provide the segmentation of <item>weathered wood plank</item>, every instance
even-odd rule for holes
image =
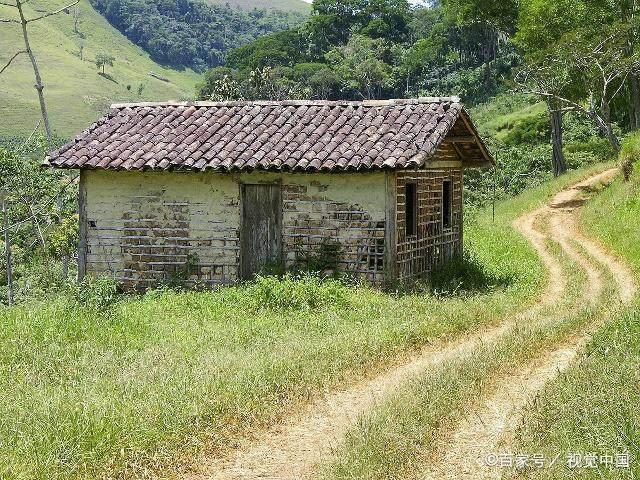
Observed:
[[[282,193],[280,184],[243,184],[242,189],[242,210],[241,243],[241,270],[243,279],[249,279],[270,264],[282,264]]]

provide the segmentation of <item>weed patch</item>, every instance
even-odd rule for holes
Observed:
[[[239,288],[233,288],[223,295],[240,299],[250,308],[255,311],[263,310],[282,311],[292,310],[297,311],[307,311],[321,309],[328,307],[341,308],[346,308],[349,304],[350,291],[348,286],[339,280],[319,277],[311,274],[305,274],[297,275],[287,274],[281,277],[269,276],[257,276],[255,281]]]

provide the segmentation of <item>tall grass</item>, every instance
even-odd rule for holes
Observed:
[[[134,474],[189,462],[198,451],[226,448],[231,440],[272,422],[315,394],[393,362],[398,355],[443,337],[454,336],[482,324],[496,323],[516,310],[523,309],[536,300],[545,279],[544,269],[530,247],[510,226],[514,217],[540,202],[558,188],[578,178],[579,173],[499,207],[495,223],[485,215],[471,220],[466,229],[467,248],[487,275],[511,279],[507,284],[472,296],[442,298],[423,293],[385,293],[362,286],[350,286],[331,281],[263,278],[252,284],[208,292],[151,292],[145,296],[104,302],[104,292],[87,298],[72,294],[0,311],[0,478],[69,479]]]
[[[640,160],[640,133],[633,133],[623,140],[619,157],[621,168],[625,182],[630,181],[634,167],[634,163]]]
[[[146,470],[188,462],[201,449],[225,448],[230,439],[271,422],[318,391],[352,379],[393,360],[399,353],[445,336],[452,336],[481,324],[496,322],[524,297],[525,286],[462,300],[456,297],[443,301],[425,294],[390,295],[362,286],[347,286],[334,281],[261,279],[252,284],[205,293],[152,292],[142,297],[102,303],[99,295],[90,295],[86,307],[72,295],[0,311],[0,450],[0,478],[60,479],[89,478],[126,472],[139,475]]]
[[[637,306],[632,309],[614,314],[607,325],[596,334],[589,345],[585,356],[544,390],[535,403],[527,412],[518,434],[518,444],[514,451],[543,454],[547,458],[555,458],[558,454],[561,460],[551,467],[514,472],[514,478],[549,479],[579,478],[584,480],[636,478],[640,475],[640,391],[638,387],[638,372],[640,368],[640,313]],[[570,454],[596,454],[598,459],[596,468],[568,468],[567,459]],[[631,454],[631,468],[617,468],[599,462],[602,455]]]

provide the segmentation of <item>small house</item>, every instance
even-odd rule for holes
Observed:
[[[491,166],[494,161],[458,98],[422,98],[384,101],[314,101],[191,103],[147,103],[114,105],[109,113],[65,146],[49,155],[45,163],[55,168],[80,170],[79,216],[80,220],[79,274],[110,275],[128,289],[143,289],[175,278],[206,285],[231,284],[248,279],[267,268],[303,268],[307,266],[338,271],[377,284],[415,279],[426,276],[434,267],[461,252],[463,231],[463,169]]]

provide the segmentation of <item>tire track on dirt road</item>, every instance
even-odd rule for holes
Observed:
[[[311,474],[316,466],[328,457],[342,441],[349,428],[355,424],[359,416],[374,409],[377,403],[395,391],[400,385],[430,368],[440,365],[452,359],[468,355],[483,344],[490,343],[507,333],[516,321],[503,323],[496,327],[482,329],[475,333],[447,342],[441,341],[422,350],[420,354],[407,362],[371,379],[365,380],[348,389],[331,393],[317,400],[304,408],[303,412],[270,429],[254,441],[248,441],[229,456],[209,460],[202,473],[184,477],[190,480],[202,480],[301,479]],[[520,318],[529,317],[529,313]]]
[[[499,378],[499,386],[462,420],[429,463],[420,478],[431,479],[499,479],[503,475],[501,469],[487,465],[486,455],[509,452],[524,408],[542,389],[547,383],[555,379],[560,372],[570,366],[588,341],[592,332],[603,320],[599,320],[586,331],[578,332],[560,346],[544,354],[527,365]],[[617,169],[611,169],[594,176],[556,195],[549,205],[538,209],[516,223],[518,227],[544,258],[545,253],[539,249],[543,237],[547,237],[558,243],[564,252],[585,271],[589,280],[583,297],[597,303],[603,291],[603,270],[608,270],[613,278],[620,303],[629,303],[635,296],[637,288],[631,271],[605,249],[583,235],[576,224],[576,210],[585,202],[595,185],[610,183],[617,174]],[[537,229],[533,225],[544,221],[547,225],[547,234]],[[573,242],[581,247],[582,251],[574,249]]]

